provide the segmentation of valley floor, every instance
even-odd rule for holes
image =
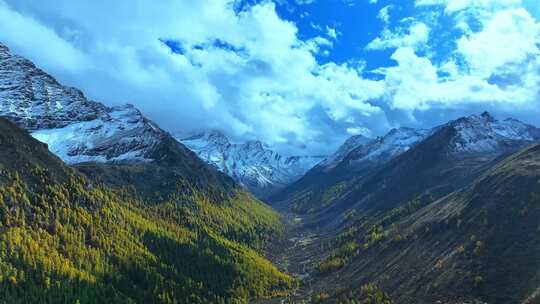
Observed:
[[[299,215],[288,213],[281,213],[286,227],[286,232],[283,237],[274,241],[269,247],[267,251],[267,258],[275,264],[279,269],[296,277],[299,281],[299,286],[289,297],[283,298],[276,298],[268,300],[260,300],[254,303],[299,303],[308,302],[316,292],[314,286],[317,285],[317,267],[324,258],[324,252],[328,252],[325,247],[335,235],[330,232],[321,230],[306,224],[307,218]]]

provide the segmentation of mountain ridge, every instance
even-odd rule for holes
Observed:
[[[116,188],[82,174],[78,168],[68,167],[43,144],[5,118],[0,118],[0,270],[0,300],[7,303],[179,303],[206,303],[247,302],[249,298],[268,297],[286,292],[294,285],[294,279],[278,270],[262,256],[261,250],[268,238],[280,233],[279,217],[271,209],[243,192],[216,203],[210,201],[200,192],[196,195],[170,185],[176,193],[170,193],[165,203],[137,193],[138,184],[129,184]],[[150,165],[140,162],[139,167]]]
[[[17,55],[13,55],[8,48],[0,43],[0,116],[6,117],[21,127],[30,131],[35,137],[49,145],[50,149],[67,163],[72,164],[91,161],[96,162],[121,161],[150,161],[149,156],[157,144],[170,135],[144,116],[132,105],[108,107],[98,102],[87,99],[81,91],[75,88],[63,86],[53,77],[34,65],[31,61]]]
[[[321,282],[332,282],[337,276],[350,284],[351,291],[364,280],[369,280],[390,294],[397,303],[433,303],[437,301],[447,303],[445,299],[462,299],[461,302],[447,301],[453,303],[536,303],[539,299],[536,291],[540,281],[540,275],[537,270],[539,247],[537,215],[539,211],[540,194],[538,186],[540,179],[540,144],[537,142],[505,158],[477,177],[469,184],[434,201],[423,203],[406,204],[387,213],[374,222],[362,223],[360,219],[342,231],[333,246],[344,246],[352,242],[363,248],[355,253],[335,255],[347,259],[347,263],[334,273],[330,272]],[[327,290],[332,288],[320,283],[319,288]]]
[[[513,119],[497,120],[487,113],[460,118],[428,130],[416,130],[408,128],[394,129],[384,136],[368,141],[353,149],[336,165],[329,170],[316,166],[301,179],[272,197],[271,201],[281,209],[291,208],[298,212],[313,212],[330,205],[335,201],[344,200],[353,205],[361,190],[367,197],[366,187],[378,187],[374,181],[381,179],[385,180],[383,184],[387,183],[383,176],[393,179],[396,185],[401,182],[396,177],[404,175],[403,167],[407,162],[411,162],[407,170],[416,170],[415,174],[421,173],[418,168],[426,168],[425,174],[437,174],[435,170],[450,170],[459,176],[468,170],[472,171],[476,168],[495,160],[499,156],[511,153],[540,138],[540,129]],[[439,160],[428,160],[433,157],[448,158],[454,164],[449,167],[436,169],[426,167],[428,163],[443,165]],[[374,150],[379,157],[373,163],[369,158]],[[416,188],[421,188],[417,182],[404,179],[404,183],[417,184]],[[420,145],[424,151],[415,157]],[[437,184],[436,180],[431,181],[427,178],[426,182]],[[374,192],[382,192],[373,188]],[[442,181],[446,180],[442,174]],[[399,175],[396,170],[401,170]]]
[[[232,143],[222,132],[215,130],[208,130],[193,133],[189,135],[177,135],[176,138],[196,153],[199,157],[245,186],[258,197],[265,198],[296,180],[323,158],[318,156],[285,156],[270,149],[259,140],[252,140],[241,143]]]

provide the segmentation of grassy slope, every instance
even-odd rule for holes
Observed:
[[[334,254],[348,260],[348,264],[339,270],[324,275],[322,282],[333,282],[338,276],[342,282],[349,282],[352,289],[368,281],[374,282],[388,292],[400,303],[432,303],[436,300],[469,299],[478,299],[492,303],[520,303],[531,296],[531,303],[538,303],[540,299],[532,297],[540,285],[540,225],[538,221],[540,214],[540,145],[536,145],[510,157],[494,167],[464,190],[457,192],[426,206],[418,202],[396,208],[377,221],[360,224],[343,233],[334,245],[338,248]],[[320,288],[334,288],[331,283]]]
[[[216,196],[208,195],[205,188],[200,194],[196,190],[183,191],[185,184],[178,184],[178,191],[164,200],[148,202],[143,200],[147,195],[134,194],[133,189],[122,188],[113,191],[65,166],[42,145],[7,121],[0,119],[0,299],[12,303],[75,303],[78,299],[82,303],[175,303],[246,302],[249,297],[262,297],[283,292],[295,283],[292,279],[279,271],[253,249],[262,246],[271,233],[279,233],[279,220],[275,213],[246,194],[237,191],[225,193],[219,188]],[[212,200],[220,199],[223,194],[227,198],[218,204]]]

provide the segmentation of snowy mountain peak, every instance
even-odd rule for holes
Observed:
[[[148,161],[153,148],[168,134],[147,119],[131,104],[109,108],[98,102],[88,100],[80,90],[62,85],[54,78],[35,66],[31,61],[11,53],[8,48],[0,44],[0,116],[6,117],[27,130],[37,139],[48,144],[51,151],[70,164],[91,161],[103,162],[110,161]]]
[[[185,136],[178,136],[179,139],[183,141],[184,140],[192,142],[199,141],[204,145],[211,144],[222,146],[227,146],[231,144],[228,139],[224,134],[217,130],[204,130],[206,131],[195,132]]]
[[[455,120],[448,124],[456,131],[456,135],[451,139],[451,148],[453,152],[497,152],[503,150],[509,142],[530,142],[540,139],[540,129],[515,119],[507,119],[500,121],[496,119],[488,113],[485,112],[480,115],[473,115]]]
[[[0,58],[4,57],[8,57],[6,56],[11,55],[10,53],[10,49],[6,46],[0,43]]]
[[[484,112],[480,114],[480,118],[481,117],[487,121],[491,121],[492,122],[496,121],[496,120],[489,112],[485,111]]]
[[[331,169],[341,164],[345,164],[357,168],[363,168],[383,163],[400,154],[408,150],[417,143],[424,139],[430,134],[430,130],[408,128],[408,127],[393,128],[384,136],[373,139],[367,138],[360,135],[354,136],[348,139],[338,150],[333,156],[320,163],[320,165],[325,170]]]
[[[338,164],[353,150],[367,143],[374,139],[361,135],[353,135],[346,140],[338,149],[335,153],[321,162],[319,166],[329,169],[334,167]]]
[[[242,143],[231,143],[225,135],[218,131],[203,131],[187,136],[177,136],[178,140],[196,153],[199,157],[235,179],[260,197],[266,197],[275,191],[295,181],[322,159],[322,157],[296,156],[284,156],[270,149],[258,140],[253,140]]]
[[[405,127],[401,127],[390,130],[386,135],[377,138],[353,150],[347,157],[349,164],[355,167],[361,167],[374,165],[383,163],[408,150],[419,142],[426,138],[431,132],[430,130],[422,129],[416,129]]]

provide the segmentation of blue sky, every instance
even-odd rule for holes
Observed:
[[[368,68],[375,68],[392,64],[390,59],[391,51],[374,52],[364,50],[367,45],[378,36],[384,25],[378,17],[379,11],[388,4],[388,1],[375,3],[367,1],[348,2],[339,0],[331,0],[327,1],[317,1],[306,4],[297,4],[293,1],[277,5],[278,14],[285,19],[295,22],[298,28],[300,37],[307,39],[323,35],[330,29],[335,30],[338,36],[332,48],[328,48],[329,55],[320,54],[317,57],[320,62],[330,62],[343,63],[353,60],[364,60]],[[407,15],[410,8],[401,7],[392,12],[394,19],[400,19]]]
[[[427,128],[464,115],[489,111],[499,118],[512,116],[537,125],[540,112],[540,3],[536,0],[292,0],[104,1],[80,2],[65,0],[51,0],[46,5],[30,0],[0,0],[0,41],[17,53],[29,58],[66,84],[81,88],[88,96],[109,105],[133,103],[164,128],[174,133],[205,129],[219,129],[235,140],[260,139],[279,150],[291,154],[331,154],[350,134],[377,136],[399,126]]]

